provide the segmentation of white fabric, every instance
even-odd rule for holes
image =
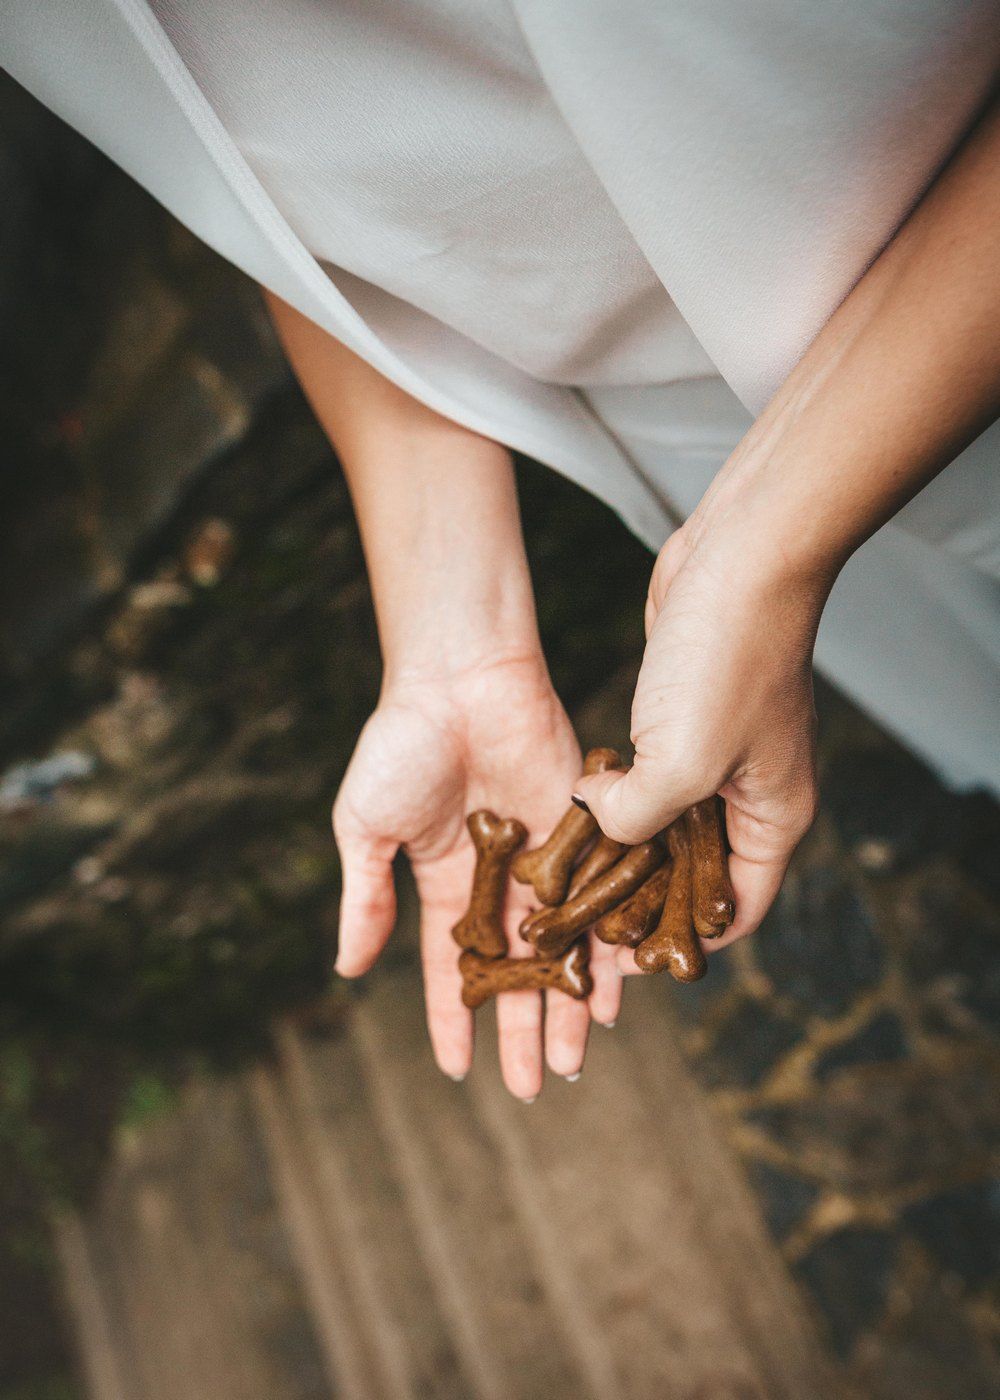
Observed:
[[[553,103],[508,5],[492,0],[366,0],[364,4],[317,5],[311,0],[249,6],[242,0],[152,0],[152,8],[231,136],[291,227],[320,262],[367,281],[440,321],[537,379],[570,385],[659,383],[716,372],[626,228]]]
[[[816,664],[878,719],[901,735],[956,786],[987,785],[1000,793],[1000,573],[997,546],[1000,517],[1000,422],[962,454],[922,495],[862,546],[842,571],[824,613],[816,646]],[[719,379],[651,388],[590,390],[592,405],[652,481],[669,494],[674,508],[684,517],[692,511],[724,458],[750,425],[750,416],[726,384]],[[914,511],[926,512],[959,548],[947,554],[910,528]],[[986,557],[974,550],[984,518],[992,520],[992,547]],[[761,621],[761,648],[768,646],[766,618]],[[990,568],[968,567],[970,557]]]
[[[1000,63],[1000,11],[993,0],[794,0],[516,0],[497,2],[494,29],[524,44],[516,59],[557,109],[567,132],[620,217],[611,221],[601,195],[600,219],[630,253],[630,276],[642,276],[630,238],[665,289],[651,316],[675,306],[743,405],[757,411],[910,208],[980,105]],[[669,529],[670,503],[689,510],[692,482],[708,479],[747,417],[721,379],[685,378],[679,359],[673,385],[622,384],[601,315],[629,279],[573,292],[592,333],[573,344],[570,323],[541,351],[537,341],[495,349],[496,287],[488,307],[460,303],[461,324],[447,324],[401,281],[399,264],[321,270],[305,245],[324,230],[293,227],[275,205],[293,196],[265,161],[256,177],[239,148],[240,131],[229,131],[142,0],[2,0],[0,58],[23,83],[101,146],[214,247],[435,409],[547,462],[608,500],[643,540],[656,547]],[[995,583],[980,572],[1000,562],[996,432],[990,433],[862,553],[868,563],[845,575],[826,624],[819,657],[829,672],[956,781],[1000,786],[1000,707],[996,647],[1000,610]],[[464,20],[485,10],[467,0],[395,6],[394,56],[416,15],[425,41],[392,73],[416,109],[443,87],[478,84],[487,102],[495,80]],[[583,394],[542,381],[523,366],[579,372],[582,343],[597,374]],[[882,649],[886,631],[871,605],[875,589],[899,602],[896,652]],[[575,218],[565,229],[567,275],[548,261],[543,274],[580,277]],[[294,89],[279,45],[269,57],[275,83]],[[380,109],[357,87],[354,95],[379,136]],[[353,16],[362,42],[367,4],[326,5]],[[501,292],[539,300],[538,284],[522,293],[507,272]],[[532,209],[524,217],[524,251],[532,253]],[[343,70],[362,72],[360,53],[351,53]],[[377,183],[384,175],[370,167],[353,177]],[[337,155],[337,170],[352,171],[350,151]],[[442,21],[427,44],[427,25],[435,10]],[[968,562],[947,561],[940,551],[954,547]],[[956,724],[956,691],[970,700]],[[634,431],[636,412],[656,431]]]

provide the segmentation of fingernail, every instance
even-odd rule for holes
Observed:
[[[576,794],[572,794],[571,800],[575,805],[586,813],[590,814],[590,809],[587,803],[583,798]]]
[[[464,1072],[457,1074],[449,1074],[448,1077],[453,1081],[457,1083],[463,1082],[466,1076]]]
[[[581,1072],[577,1072],[572,1074],[568,1074],[564,1076],[567,1083],[576,1083],[581,1077]]]
[[[614,1028],[616,1025],[616,1020],[612,1020],[612,1021],[600,1023],[605,1028],[609,1030]]]
[[[533,1104],[537,1099],[537,1095],[526,1098],[524,1098],[520,1101],[524,1104],[527,1105]]]

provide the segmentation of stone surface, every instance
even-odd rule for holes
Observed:
[[[762,928],[757,947],[757,959],[776,991],[810,1012],[831,1015],[843,1012],[858,994],[874,985],[884,969],[884,955],[868,903],[858,881],[846,878],[838,869],[824,866],[792,869],[775,906]]]
[[[921,1062],[903,1061],[897,1066],[873,1064],[840,1073],[822,1091],[793,1101],[750,1109],[748,1119],[775,1139],[818,1179],[843,1192],[905,1194],[929,1180],[946,1180],[988,1162],[1000,1143],[1000,1099],[996,1096],[997,1059],[989,1054],[958,1056],[934,1068]]]
[[[782,1055],[801,1041],[804,1033],[801,1025],[795,1020],[779,1013],[763,1002],[745,1000],[725,1021],[715,1037],[703,1061],[703,1072],[708,1083],[749,1087],[759,1084],[775,1066]]]
[[[783,1171],[764,1161],[749,1161],[748,1174],[759,1199],[769,1228],[776,1239],[783,1240],[800,1224],[819,1197],[819,1189],[815,1184]]]
[[[900,892],[897,908],[899,921],[906,934],[902,954],[904,966],[917,985],[947,984],[957,1001],[977,1014],[995,1033],[1000,1030],[1000,911],[957,875],[953,868],[941,865],[924,870]]]
[[[862,868],[874,874],[886,874],[918,858],[932,848],[954,807],[954,800],[945,796],[932,773],[914,757],[896,746],[852,750],[839,754],[825,773],[822,790],[823,801],[844,844]]]
[[[923,1243],[946,1268],[972,1287],[980,1287],[988,1283],[1000,1284],[1000,1253],[997,1248],[1000,1237],[1000,1180],[993,1178],[944,1192],[915,1203],[904,1212],[904,1221]]]
[[[894,1241],[882,1231],[859,1229],[844,1229],[827,1237],[798,1264],[797,1272],[817,1300],[836,1351],[844,1358],[849,1356],[859,1335],[872,1330],[880,1322],[889,1292],[895,1255]]]
[[[841,1070],[852,1066],[901,1060],[906,1057],[908,1046],[904,1030],[898,1016],[891,1012],[882,1012],[877,1015],[855,1035],[823,1052],[816,1060],[814,1072],[818,1080],[822,1081]]]

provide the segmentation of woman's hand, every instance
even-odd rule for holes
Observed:
[[[344,872],[338,971],[356,977],[374,963],[392,930],[396,912],[391,863],[401,847],[413,864],[421,903],[421,933],[429,1026],[437,1061],[445,1072],[459,1078],[470,1068],[473,1018],[461,1002],[458,954],[450,932],[468,904],[474,855],[464,819],[481,806],[524,821],[532,841],[543,839],[564,810],[580,770],[578,746],[549,680],[539,641],[531,582],[522,538],[512,460],[508,449],[432,412],[273,296],[268,302],[293,366],[343,465],[359,519],[385,662],[381,702],[364,729],[335,804],[334,825]],[[553,1071],[573,1076],[582,1064],[590,1016],[610,1024],[617,1015],[621,989],[611,950],[600,945],[592,962],[595,985],[589,1008],[557,992],[548,994],[543,1049]],[[542,1087],[543,1003],[539,993],[518,992],[499,997],[497,1011],[503,1076],[513,1094],[529,1100]],[[530,904],[526,887],[513,886],[507,928],[515,955],[532,951],[515,933]]]
[[[811,657],[825,587],[782,570],[766,541],[756,557],[743,534],[708,524],[697,514],[664,546],[652,574],[646,613],[647,645],[635,695],[632,720],[636,762],[626,774],[599,775],[581,780],[576,787],[608,835],[632,843],[647,839],[691,804],[717,791],[725,798],[731,873],[737,905],[736,922],[722,939],[705,943],[706,949],[718,948],[756,929],[778,891],[793,850],[813,820],[816,798]],[[621,954],[622,971],[635,971],[631,953]]]
[[[1000,221],[1000,98],[995,98],[908,219],[825,326],[718,476],[690,520],[667,544],[654,571],[648,614],[648,643],[633,709],[636,764],[629,774],[590,777],[577,786],[608,835],[632,841],[647,837],[691,802],[718,790],[725,796],[737,919],[724,943],[754,930],[775,896],[794,846],[810,823],[815,805],[811,656],[819,617],[836,575],[853,552],[996,417],[1000,407],[1000,282],[996,275]]]
[[[477,664],[467,670],[389,684],[364,730],[335,803],[334,829],[343,864],[344,884],[337,970],[346,976],[359,976],[375,962],[391,933],[396,915],[391,861],[401,846],[411,860],[421,904],[421,941],[429,1030],[438,1065],[449,1075],[460,1079],[471,1065],[474,1019],[462,1003],[457,947],[450,933],[468,903],[474,857],[464,818],[484,805],[526,823],[532,843],[544,839],[566,806],[580,767],[581,754],[540,655]],[[605,1024],[615,1020],[622,989],[612,950],[597,943],[592,961],[595,987],[588,1007],[557,992],[548,992],[545,1019],[539,992],[511,992],[498,998],[497,1017],[502,1075],[511,1092],[524,1100],[536,1096],[542,1084],[543,1052],[552,1071],[575,1076],[582,1064],[591,1014]],[[514,955],[528,955],[532,950],[515,932],[532,903],[530,887],[511,885],[506,921]]]

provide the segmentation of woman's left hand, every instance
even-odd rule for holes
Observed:
[[[524,821],[533,844],[544,839],[566,806],[580,767],[580,748],[539,655],[468,667],[450,674],[388,684],[362,734],[334,806],[334,828],[345,874],[337,970],[349,977],[366,972],[382,951],[396,920],[391,862],[401,847],[412,864],[421,906],[421,943],[429,1030],[437,1062],[451,1077],[462,1078],[471,1064],[473,1016],[462,1004],[457,948],[450,932],[468,905],[474,858],[465,818],[482,806]],[[541,1090],[544,1058],[555,1073],[574,1076],[582,1066],[591,1015],[606,1024],[615,1020],[622,991],[613,949],[595,941],[591,964],[595,987],[588,1006],[554,990],[543,996],[526,990],[498,997],[496,1016],[502,1074],[512,1094],[530,1100]],[[512,956],[527,956],[534,950],[518,936],[517,927],[535,903],[530,887],[511,882],[505,918]]]

